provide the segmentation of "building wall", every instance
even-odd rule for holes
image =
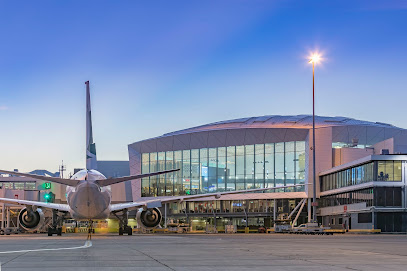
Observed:
[[[139,150],[132,148],[129,144],[128,148],[129,154],[129,158],[130,174],[133,175],[137,175],[141,174],[141,153]],[[132,180],[130,181],[133,201],[137,201],[141,199],[141,179],[135,179],[137,180]]]
[[[113,178],[118,177],[129,176],[130,174],[129,161],[97,161],[98,171],[102,173],[106,178]],[[121,202],[125,202],[132,201],[131,181],[125,182],[111,185],[112,193],[112,202],[116,203]]]
[[[374,154],[378,155],[382,154],[382,150],[387,149],[389,152],[389,154],[394,154],[394,138],[390,138],[385,140],[384,140],[373,145],[374,149]]]
[[[317,174],[322,171],[332,168],[332,127],[326,127],[324,128],[319,128],[315,130],[316,144],[315,153],[316,151],[316,172]],[[313,181],[313,152],[311,148],[313,144],[312,135],[312,130],[310,130],[309,137],[309,159],[308,164],[309,162],[308,173],[308,189],[307,193],[308,197],[313,197],[313,189],[312,185]],[[316,181],[316,190],[318,196],[319,194],[319,179],[317,176]]]
[[[345,164],[364,157],[371,155],[373,155],[375,151],[371,148],[367,149],[351,148],[336,148],[332,149],[332,155],[333,159],[332,163],[332,167],[341,166],[339,165]]]
[[[332,142],[337,146],[343,147],[347,147],[351,146],[361,148],[370,147],[377,143],[393,137],[399,138],[399,145],[402,146],[402,145],[407,146],[407,136],[405,130],[400,128],[385,124],[380,124],[380,122],[378,126],[368,125],[348,125],[332,126]]]

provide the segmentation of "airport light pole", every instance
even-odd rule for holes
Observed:
[[[312,67],[313,87],[313,131],[313,142],[312,146],[313,154],[313,195],[312,208],[313,206],[312,215],[312,222],[316,223],[317,221],[316,211],[317,207],[316,196],[316,162],[315,153],[315,75],[315,64],[320,60],[320,56],[319,55],[314,53],[308,63],[312,63]]]

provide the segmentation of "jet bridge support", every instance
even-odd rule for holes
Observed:
[[[301,206],[294,220],[293,221],[292,225],[295,225],[297,221],[299,216],[301,213],[305,205],[306,201],[306,199],[303,199]]]
[[[291,219],[292,216],[297,210],[306,200],[307,199],[302,199],[293,210],[290,214],[289,213],[288,219]]]

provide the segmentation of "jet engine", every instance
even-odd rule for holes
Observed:
[[[29,208],[30,209],[24,208],[20,211],[20,212],[18,216],[18,220],[21,227],[28,231],[34,231],[40,228],[44,223],[45,217],[43,211],[39,208],[38,208],[34,211],[33,209]]]
[[[140,208],[136,215],[138,225],[140,225],[146,229],[150,229],[155,228],[160,224],[162,217],[161,211],[157,208],[150,208],[145,210],[142,208]]]

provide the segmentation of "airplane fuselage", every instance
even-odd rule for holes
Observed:
[[[71,179],[80,180],[79,184],[75,187],[67,186],[66,192],[67,202],[70,208],[71,217],[76,220],[82,220],[105,219],[109,217],[111,200],[111,190],[109,186],[101,187],[96,183],[97,180],[106,179],[104,175],[95,170],[88,170],[84,169],[76,173]]]

